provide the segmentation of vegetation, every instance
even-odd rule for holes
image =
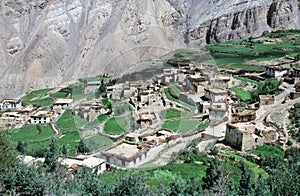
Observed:
[[[22,101],[26,101],[25,102],[33,99],[34,98],[40,98],[47,95],[47,93],[53,90],[53,88],[48,88],[46,89],[41,89],[32,91],[24,96],[22,97]]]
[[[116,117],[109,119],[105,124],[104,128],[104,132],[108,134],[118,135],[119,134],[123,133],[126,129],[127,123],[126,121],[126,117]]]
[[[56,123],[61,132],[61,133],[65,134],[73,131],[77,131],[78,128],[83,126],[89,123],[84,119],[78,116],[73,116],[72,111],[73,110],[67,109],[64,113],[58,120]]]
[[[241,99],[241,100],[246,102],[251,100],[251,93],[248,93],[250,92],[244,90],[240,88],[236,88],[236,87],[234,88],[229,88],[229,90],[234,92],[237,98]]]
[[[166,110],[165,110],[161,112],[161,116],[166,119],[177,118],[185,117],[191,115],[187,112],[175,109],[168,109]]]
[[[190,131],[198,124],[199,124],[199,121],[195,120],[168,120],[161,126],[164,128],[165,128],[175,131],[173,132],[182,133],[186,133]]]
[[[247,82],[252,83],[256,85],[260,85],[260,82],[257,81],[249,78],[247,77],[237,76],[233,76],[234,78],[239,80]]]
[[[289,118],[291,122],[291,123],[288,127],[289,132],[292,138],[299,142],[300,142],[300,110],[300,103],[296,103],[298,104],[294,104],[293,108],[291,109],[289,114]]]
[[[172,91],[176,94],[176,95],[178,98],[181,92],[181,90],[174,84],[173,83],[170,87]]]
[[[257,89],[252,92],[251,95],[251,100],[255,102],[259,100],[259,95],[277,94],[279,94],[280,90],[279,88],[282,83],[282,80],[272,79],[267,79],[262,83],[259,85],[258,85]]]

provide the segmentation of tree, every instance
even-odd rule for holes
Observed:
[[[19,141],[17,145],[16,150],[22,154],[24,154],[26,150],[25,151],[26,145],[26,143],[21,141]]]
[[[88,153],[89,151],[89,150],[82,139],[81,139],[78,145],[77,149],[77,153]]]
[[[62,153],[63,157],[66,157],[67,155],[67,150],[64,144],[62,147]]]
[[[1,154],[0,159],[0,175],[4,170],[5,168],[9,168],[13,166],[15,162],[15,158],[9,144],[7,140],[7,135],[5,130],[0,129],[0,150]]]
[[[253,195],[253,193],[255,186],[253,175],[251,170],[250,170],[246,167],[245,163],[242,163],[241,169],[242,171],[241,177],[238,190],[240,196],[241,195]]]
[[[58,156],[59,158],[58,148],[56,142],[54,138],[52,138],[51,141],[48,151],[45,157],[45,161],[44,164],[48,167],[50,171],[52,171],[56,169],[58,163],[57,162]]]
[[[215,159],[212,159],[209,164],[208,168],[206,170],[206,175],[203,179],[203,186],[202,184],[203,189],[211,189],[215,184],[220,177],[222,172],[220,167],[220,163]]]

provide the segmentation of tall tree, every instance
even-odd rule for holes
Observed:
[[[45,161],[44,164],[50,169],[48,170],[54,171],[57,166],[57,160],[59,156],[58,148],[56,142],[54,138],[52,138],[51,141],[48,151],[45,157]]]
[[[12,167],[15,161],[15,158],[12,151],[10,146],[7,140],[7,134],[5,130],[0,129],[0,153],[1,151],[0,160],[0,173],[2,173],[3,172],[5,168],[9,168]]]
[[[255,187],[254,179],[252,171],[248,169],[244,163],[243,162],[241,168],[242,172],[239,186],[238,191],[240,195],[253,195],[253,194]]]
[[[77,150],[78,153],[88,153],[89,151],[89,150],[82,139],[81,139],[78,145]]]

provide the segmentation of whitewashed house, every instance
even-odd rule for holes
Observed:
[[[11,99],[3,99],[0,105],[1,110],[14,109],[19,109],[21,106],[21,99],[15,98]]]
[[[281,77],[282,77],[287,74],[288,74],[289,70],[290,69],[277,65],[275,66],[265,66],[265,74],[268,76],[276,78]]]
[[[37,111],[31,114],[30,117],[29,122],[32,124],[43,124],[50,123],[51,121],[51,117],[53,116],[54,112],[52,111],[46,111],[40,110],[42,111]]]
[[[205,89],[205,97],[213,102],[226,102],[228,96],[228,92],[224,90],[218,89],[214,88],[216,89]]]

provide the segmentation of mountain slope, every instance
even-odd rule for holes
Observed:
[[[1,61],[0,82],[1,80],[0,94],[7,97],[16,96],[33,88],[40,88],[58,85],[80,77],[92,76],[106,72],[112,74],[120,75],[139,60],[159,57],[178,48],[199,44],[238,39],[261,35],[263,31],[299,27],[298,0],[237,0],[233,1],[217,0],[93,0],[3,0],[1,4],[0,30],[1,42],[0,57]]]

